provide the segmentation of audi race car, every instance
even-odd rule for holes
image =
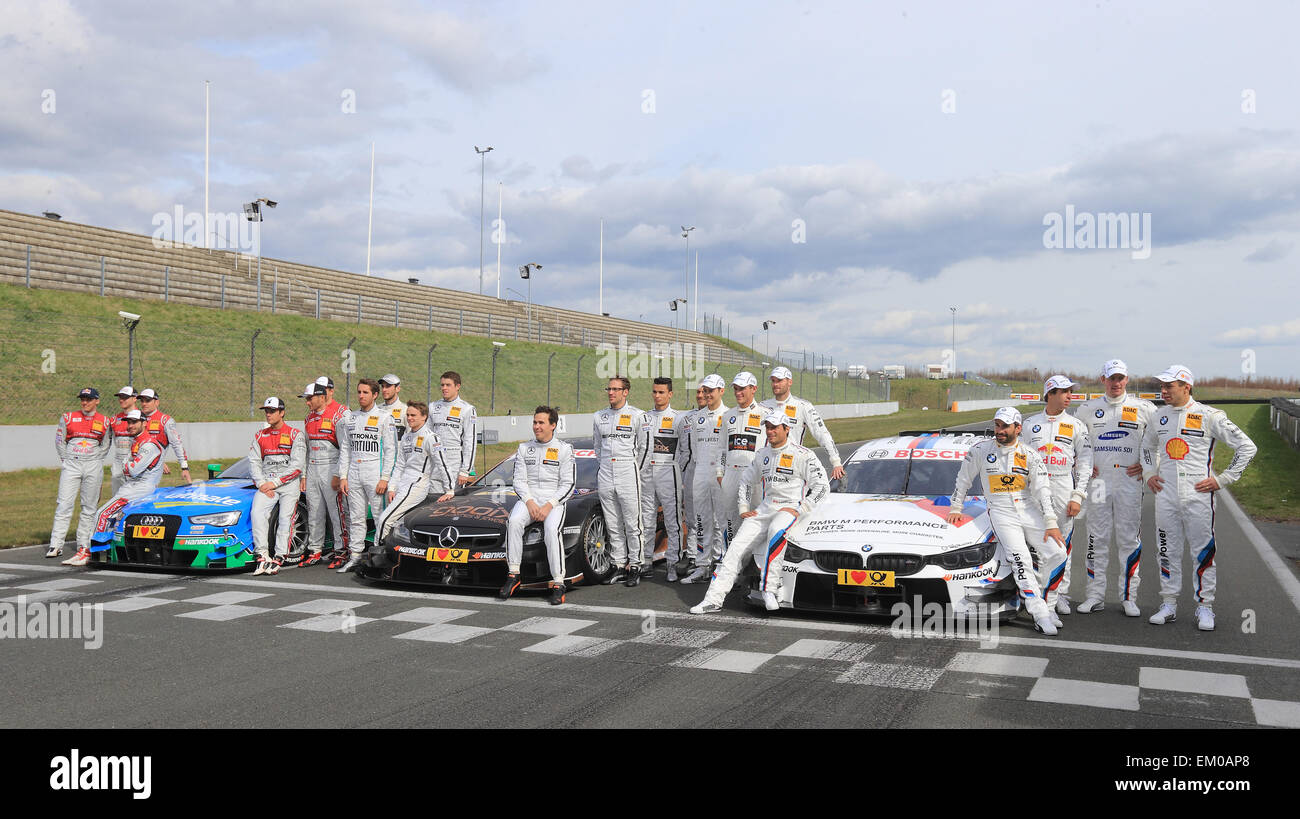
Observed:
[[[1018,594],[1008,566],[998,559],[998,546],[983,497],[968,497],[962,512],[965,517],[957,526],[947,523],[956,477],[968,449],[988,433],[905,432],[893,437],[872,440],[860,446],[844,465],[845,475],[823,502],[789,529],[780,604],[785,609],[887,614],[898,601],[914,606],[917,595],[927,603],[951,604],[954,614],[1011,617],[1019,607]]]
[[[243,458],[210,479],[187,485],[159,488],[146,497],[129,503],[115,514],[112,529],[92,535],[92,562],[98,564],[218,570],[251,569],[255,563],[250,513],[256,487],[252,479],[247,458]],[[300,497],[290,547],[290,555],[301,555],[306,545],[306,500]],[[273,514],[268,537],[273,544],[277,525],[277,516]],[[330,546],[330,536],[327,532],[326,549]],[[210,474],[218,468],[210,466]]]
[[[506,530],[511,510],[519,500],[512,489],[515,455],[511,455],[448,501],[431,500],[415,508],[394,526],[378,555],[358,566],[357,575],[363,579],[425,585],[500,588],[507,574]],[[574,447],[577,468],[575,493],[567,500],[564,524],[561,529],[565,559],[565,582],[598,584],[617,570],[608,552],[604,516],[597,492],[598,463],[591,438],[568,440]],[[525,529],[521,571],[521,588],[544,589],[551,578],[540,522],[533,522]],[[656,530],[656,560],[665,557],[666,543],[660,510]]]

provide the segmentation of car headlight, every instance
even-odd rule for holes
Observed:
[[[523,545],[532,545],[542,542],[543,538],[543,533],[541,529],[535,528],[526,532],[524,538]]]
[[[241,511],[229,511],[218,513],[208,514],[190,517],[189,521],[193,524],[207,525],[217,527],[229,527],[237,524],[241,515]]]
[[[787,541],[787,545],[785,559],[786,562],[801,562],[813,558],[813,552],[801,548]]]
[[[394,525],[389,538],[409,543],[411,542],[411,533],[409,528],[404,522],[404,520],[400,520]]]
[[[997,541],[988,541],[971,546],[931,556],[926,560],[929,564],[938,566],[947,570],[978,567],[988,562],[993,556],[997,547]]]

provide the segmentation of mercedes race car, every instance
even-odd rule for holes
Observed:
[[[499,588],[506,577],[506,529],[512,507],[519,501],[512,488],[515,456],[511,455],[448,501],[431,500],[415,508],[393,527],[378,554],[358,567],[357,574],[363,579],[424,585]],[[574,447],[577,468],[575,493],[566,501],[565,523],[561,529],[565,559],[565,582],[596,584],[610,577],[616,570],[607,548],[605,520],[597,489],[598,463],[591,438],[569,440]],[[541,523],[533,522],[525,529],[521,571],[522,588],[545,589],[551,576],[544,548]],[[660,510],[656,530],[656,561],[665,555],[666,543]]]
[[[888,615],[895,603],[951,604],[954,614],[1011,617],[1019,607],[1018,593],[1008,566],[998,558],[998,546],[983,497],[968,497],[962,512],[965,517],[955,527],[947,522],[957,473],[969,448],[983,437],[983,433],[907,432],[865,443],[844,463],[845,475],[812,513],[800,519],[788,532],[780,604],[783,608]]]
[[[243,458],[210,479],[187,485],[159,488],[144,498],[129,503],[118,512],[112,530],[92,535],[92,562],[101,564],[216,570],[251,569],[255,564],[250,511],[257,490],[252,480],[247,457]],[[301,555],[306,545],[306,500],[300,497],[297,512],[293,519],[294,532],[290,544],[290,555]],[[269,538],[273,544],[277,527],[277,516],[272,514]],[[330,546],[331,534],[326,534],[326,549]]]

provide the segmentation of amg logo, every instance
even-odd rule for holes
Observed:
[[[148,799],[151,794],[151,756],[80,756],[79,749],[73,748],[68,756],[56,756],[51,761],[50,786],[52,790],[131,790],[133,799]]]

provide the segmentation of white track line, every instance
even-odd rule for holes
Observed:
[[[1300,611],[1300,582],[1284,563],[1275,550],[1267,541],[1228,491],[1223,489],[1220,494],[1229,511],[1241,527],[1247,539],[1257,551],[1265,564],[1272,572],[1299,613]]]

